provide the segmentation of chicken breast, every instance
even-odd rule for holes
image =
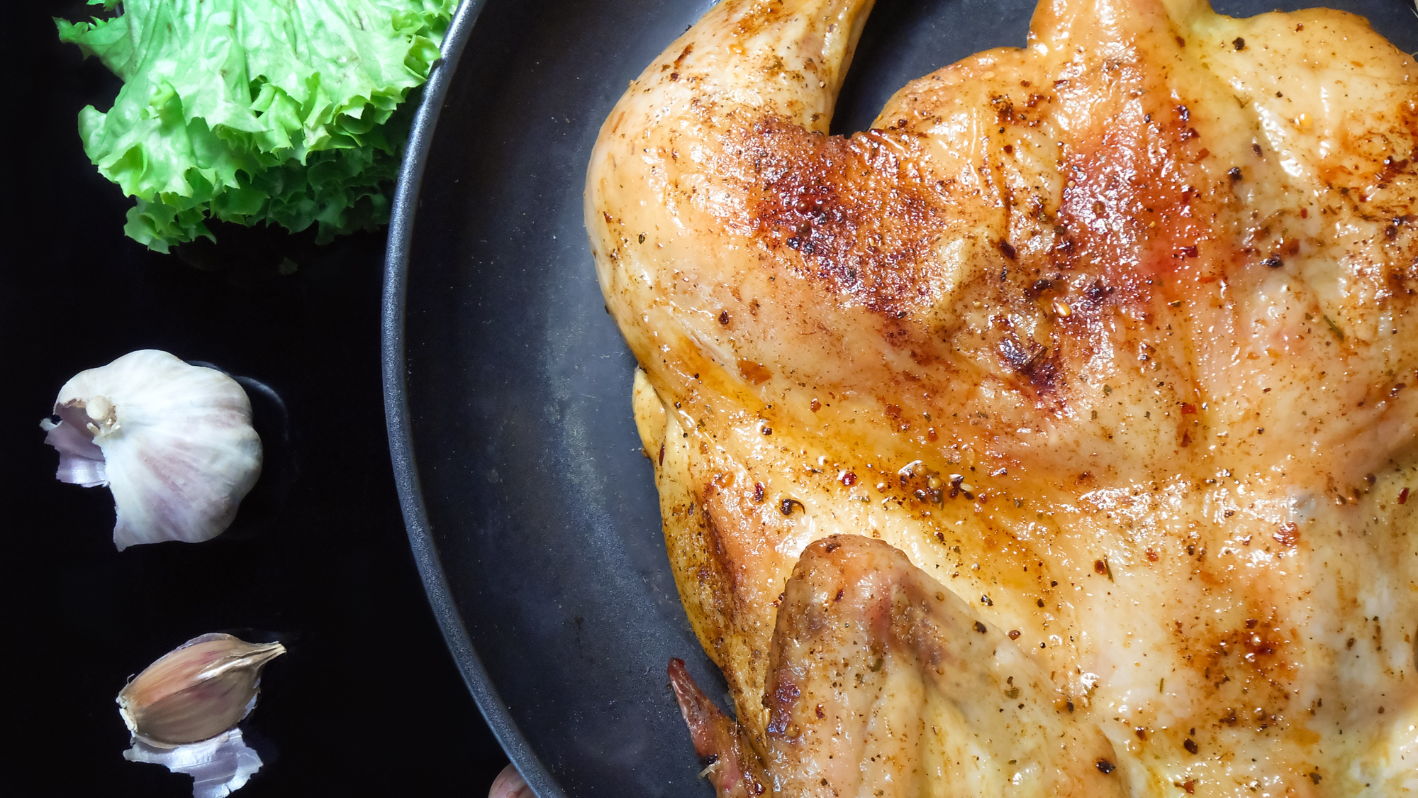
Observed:
[[[1418,537],[1410,540],[1417,388],[1418,69],[1357,16],[1323,10],[1228,19],[1200,0],[1046,0],[1036,11],[1027,48],[987,51],[907,85],[865,134],[826,136],[834,99],[871,2],[859,0],[723,0],[634,81],[603,126],[588,172],[586,218],[605,299],[642,367],[634,387],[638,429],[656,470],[669,555],[690,621],[731,688],[737,719],[731,722],[672,667],[690,729],[721,795],[1182,795],[1390,796],[1418,792]]]

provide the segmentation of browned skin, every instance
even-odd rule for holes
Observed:
[[[844,138],[824,135],[834,96],[869,2],[726,0],[636,80],[604,126],[588,175],[587,221],[607,302],[644,370],[636,385],[636,418],[660,488],[668,551],[691,622],[733,691],[739,721],[775,784],[786,785],[828,762],[774,759],[773,719],[804,707],[774,698],[774,635],[797,558],[814,540],[844,532],[882,539],[968,604],[1076,708],[1038,717],[1056,736],[1104,734],[1117,756],[1115,780],[1134,795],[1399,795],[1418,786],[1418,712],[1413,645],[1418,628],[1418,540],[1409,538],[1418,372],[1414,303],[1418,279],[1418,70],[1357,17],[1322,10],[1231,20],[1195,0],[1049,0],[1036,11],[1028,49],[988,51],[907,85],[868,132]],[[1018,760],[1011,741],[991,737],[977,755],[995,764]],[[942,771],[915,794],[949,794],[952,777]],[[1016,790],[1007,775],[981,780],[983,795]],[[873,716],[863,709],[838,734],[860,734]],[[964,720],[953,740],[979,732]]]
[[[1040,777],[1026,792],[1051,796],[1125,795],[1121,779],[1113,778],[1114,750],[1096,729],[1080,724],[1062,741],[1049,734],[1052,716],[1069,705],[1000,630],[990,629],[970,607],[887,544],[858,536],[834,535],[815,542],[803,552],[786,587],[773,637],[764,702],[769,711],[766,759],[774,778],[769,782],[747,742],[690,681],[678,659],[670,663],[671,678],[699,754],[715,757],[709,771],[721,796],[758,795],[772,782],[780,795],[821,797],[867,793],[902,796],[928,794],[933,781],[942,779],[969,795],[977,784],[1008,783],[1013,773],[1037,771]],[[970,736],[1010,741],[1013,760],[1006,762],[979,761]]]
[[[738,725],[721,711],[697,686],[680,659],[670,659],[668,674],[686,724],[690,730],[696,752],[707,765],[703,775],[709,778],[721,798],[747,798],[768,793],[761,760]]]

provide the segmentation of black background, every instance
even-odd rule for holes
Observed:
[[[214,630],[285,643],[290,652],[267,668],[260,705],[242,727],[266,764],[238,796],[327,795],[482,795],[505,761],[459,677],[430,612],[410,554],[392,478],[381,399],[378,339],[384,235],[363,233],[323,248],[271,231],[219,230],[222,248],[199,247],[182,257],[151,253],[121,234],[128,201],[88,163],[77,132],[77,113],[87,104],[106,111],[120,83],[99,64],[56,40],[52,16],[85,19],[94,10],[74,0],[27,3],[0,1],[0,413],[0,637],[3,641],[0,793],[9,796],[189,796],[191,778],[122,759],[129,738],[113,700],[129,676],[188,638]],[[113,548],[113,506],[109,491],[61,484],[52,477],[58,459],[38,427],[66,378],[139,348],[157,348],[268,383],[286,402],[291,442],[284,444],[274,406],[257,404],[269,467],[231,532],[213,542]],[[288,255],[300,265],[295,275],[279,277],[275,264]]]

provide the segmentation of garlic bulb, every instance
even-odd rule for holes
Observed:
[[[232,523],[240,503],[259,477],[262,457],[261,442],[252,425],[251,403],[240,385],[220,371],[191,365],[168,353],[156,350],[141,350],[122,356],[108,365],[79,373],[62,386],[53,409],[60,422],[41,421],[48,443],[60,452],[58,479],[87,487],[108,485],[117,504],[114,542],[120,551],[130,545],[171,540],[197,542],[216,537]]]
[[[123,719],[135,738],[157,748],[171,748],[212,738],[234,728],[254,706],[262,667],[286,650],[281,644],[251,644],[227,634],[207,634],[191,640],[156,661],[125,686],[116,699]]]

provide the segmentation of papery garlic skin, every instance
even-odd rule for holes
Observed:
[[[127,761],[162,765],[172,772],[190,775],[194,778],[193,798],[225,798],[245,785],[263,764],[258,753],[245,744],[241,730],[236,728],[216,737],[196,743],[170,748],[153,747],[135,738],[131,748],[122,754]]]
[[[123,356],[105,366],[81,372],[62,386],[53,410],[61,422],[42,422],[47,442],[60,451],[59,480],[87,486],[107,485],[114,495],[117,518],[113,540],[120,551],[130,545],[173,540],[197,543],[217,536],[234,521],[240,502],[259,478],[262,458],[261,442],[252,425],[251,401],[232,377],[213,369],[191,365],[172,355],[158,350],[141,350]]]

